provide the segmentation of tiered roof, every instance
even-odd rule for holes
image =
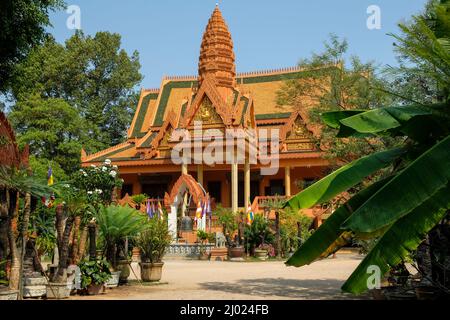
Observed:
[[[167,143],[169,131],[178,128],[190,128],[194,119],[202,120],[207,116],[209,125],[226,128],[273,128],[280,129],[282,140],[281,152],[288,158],[318,157],[320,153],[310,139],[316,130],[307,125],[307,110],[296,110],[293,106],[277,104],[277,93],[287,80],[300,79],[306,70],[292,68],[236,74],[235,59],[231,35],[217,6],[209,21],[203,37],[199,61],[199,76],[180,76],[163,78],[159,89],[142,90],[135,114],[124,143],[91,155],[82,154],[82,162],[86,164],[100,162],[108,158],[122,166],[131,165],[158,164],[168,155],[161,146],[162,142]]]

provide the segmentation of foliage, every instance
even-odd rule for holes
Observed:
[[[37,251],[41,256],[46,254],[49,255],[53,254],[54,249],[56,245],[55,224],[55,216],[54,207],[50,209],[50,208],[45,207],[42,203],[38,203],[36,209],[30,217],[30,223],[33,229],[37,233],[36,246]]]
[[[143,262],[157,263],[161,262],[163,257],[165,253],[166,248],[172,241],[172,236],[168,229],[167,222],[159,219],[157,217],[151,218],[145,226],[145,230],[140,233],[136,240],[137,245],[141,251],[141,257]]]
[[[0,188],[4,188],[16,191],[24,195],[29,192],[33,197],[38,198],[47,197],[56,191],[54,188],[47,186],[47,181],[38,177],[30,176],[26,171],[22,169],[18,170],[14,168],[8,168],[4,166],[0,166]]]
[[[135,203],[139,205],[144,203],[148,198],[149,197],[145,194],[136,194],[138,195],[134,195],[133,194],[132,199]]]
[[[237,214],[232,211],[231,209],[222,207],[221,205],[217,205],[217,206],[213,213],[215,215],[217,215],[219,223],[222,224],[224,231],[223,229],[224,234],[228,234],[231,236],[238,230]]]
[[[73,172],[79,167],[80,161],[80,153],[82,146],[82,142],[87,138],[86,133],[83,128],[87,125],[81,118],[77,109],[61,98],[52,98],[44,99],[36,93],[18,101],[9,116],[11,123],[17,134],[17,140],[20,147],[23,147],[27,143],[30,147],[30,154],[40,159],[40,162],[49,163],[51,161],[56,163],[55,168],[62,168],[66,174]],[[31,163],[36,165],[36,159]]]
[[[312,223],[312,219],[301,212],[301,210],[290,210],[288,207],[280,212],[280,219],[281,231],[280,229],[282,250],[284,254],[297,250],[300,242],[303,243],[308,239],[311,233],[310,233],[309,229]],[[298,232],[298,222],[300,225],[300,239]]]
[[[60,44],[50,37],[39,47],[33,50],[25,61],[19,64],[16,69],[16,77],[12,87],[12,94],[14,99],[19,102],[27,100],[30,96],[37,95],[43,99],[64,99],[80,116],[83,121],[78,127],[80,138],[78,144],[83,145],[88,153],[92,153],[121,142],[124,137],[134,111],[134,107],[137,103],[137,92],[136,87],[142,78],[140,71],[139,55],[136,51],[129,55],[121,46],[121,35],[107,32],[97,32],[94,36],[84,35],[82,31],[78,31],[63,44]],[[13,105],[12,114],[16,111],[17,107]],[[42,115],[41,120],[45,119]]]
[[[123,180],[119,177],[118,166],[112,165],[110,160],[106,159],[102,166],[98,166],[92,165],[89,167],[81,169],[74,174],[73,179],[73,185],[77,188],[83,191],[86,195],[88,202],[94,204],[100,203],[105,204],[110,204],[112,197],[112,193],[115,187],[121,187]]]
[[[96,285],[105,284],[111,277],[110,267],[108,263],[104,260],[95,260],[93,261],[84,261],[80,262],[78,266],[79,266],[81,274],[81,286],[84,290],[91,285]]]
[[[3,260],[5,261],[0,261],[0,285],[8,285],[7,275],[5,269],[6,263],[7,265],[7,260]]]
[[[358,57],[353,56],[346,60],[348,49],[348,41],[339,39],[336,35],[331,34],[329,41],[325,42],[325,50],[321,54],[314,53],[311,58],[300,61],[299,65],[303,70],[300,79],[287,81],[278,93],[278,102],[279,106],[288,105],[293,105],[299,110],[306,111],[303,116],[308,117],[310,126],[316,126],[321,129],[319,134],[311,136],[326,154],[328,160],[334,162],[338,159],[347,162],[374,151],[383,150],[386,144],[393,143],[388,138],[367,139],[359,139],[352,137],[342,140],[335,138],[336,130],[322,125],[320,115],[325,112],[334,111],[346,111],[375,109],[388,103],[393,99],[378,88],[384,88],[384,81],[378,74],[376,65],[371,62],[363,64]]]
[[[51,167],[53,176],[55,182],[69,181],[69,177],[65,172],[60,166],[59,163],[54,160],[49,160],[41,158],[38,158],[32,154],[29,158],[29,164],[33,174],[33,176],[42,178],[47,177],[49,167]]]
[[[145,227],[146,219],[147,218],[134,209],[127,206],[119,206],[112,205],[108,206],[100,206],[100,207],[96,215],[96,220],[99,227],[99,232],[101,239],[103,239],[107,252],[106,256],[110,264],[114,267],[116,267],[116,258],[119,253],[117,249],[119,246],[123,246],[123,242],[127,236],[128,237],[132,238],[138,235]]]
[[[197,233],[197,237],[200,241],[200,250],[201,254],[204,254],[206,251],[205,245],[207,241],[211,243],[215,241],[215,237],[214,233],[209,233],[202,230],[198,230]]]
[[[349,242],[352,237],[367,239],[378,239],[375,245],[343,286],[342,290],[357,294],[366,291],[368,277],[367,266],[377,265],[383,274],[402,264],[419,245],[430,231],[446,217],[450,208],[450,183],[450,120],[448,116],[449,101],[447,96],[440,96],[442,103],[431,105],[410,105],[384,108],[371,111],[359,112],[352,115],[336,112],[324,116],[325,121],[339,130],[341,137],[382,136],[406,136],[403,151],[387,161],[393,165],[385,178],[370,185],[362,190],[334,212],[331,216],[287,262],[288,265],[301,266],[333,253],[341,246]],[[403,54],[407,55],[413,60],[419,59],[418,68],[424,63],[434,65],[437,70],[432,78],[440,78],[439,82],[448,89],[447,75],[440,75],[441,67],[447,64],[450,48],[447,44],[450,37],[450,10],[448,2],[442,1],[442,5],[434,4],[434,9],[437,17],[435,23],[429,27],[423,17],[414,18],[419,28],[414,30],[419,33],[413,35],[408,28],[401,28],[406,34],[405,38],[397,37],[404,45]],[[345,190],[352,184],[356,183],[356,179],[350,182],[335,174],[323,179],[294,197],[289,203],[299,207],[303,207],[324,201]],[[366,163],[353,174],[360,179],[371,173]],[[342,168],[341,173],[355,170],[356,161],[349,166]],[[312,192],[312,190],[326,190],[330,193],[325,199],[322,192]],[[420,41],[410,42],[411,37]]]
[[[251,252],[256,248],[263,244],[272,244],[274,240],[274,236],[272,230],[271,230],[269,221],[266,218],[259,214],[256,214],[253,221],[251,225],[246,225],[244,229],[244,240],[247,250]]]
[[[0,43],[2,44],[0,48],[0,92],[4,91],[12,77],[15,64],[23,60],[33,48],[40,44],[47,35],[46,28],[50,26],[49,11],[55,11],[63,7],[63,1],[59,0],[36,0],[32,1],[26,0],[4,0],[0,2],[0,30],[3,30],[0,34]]]

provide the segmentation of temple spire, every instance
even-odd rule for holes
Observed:
[[[200,87],[205,78],[209,75],[214,76],[218,89],[222,96],[226,99],[236,85],[236,76],[235,57],[231,35],[223,18],[217,2],[217,4],[210,18],[203,36],[200,53],[199,64],[199,83]]]

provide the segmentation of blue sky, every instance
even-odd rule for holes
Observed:
[[[243,72],[295,66],[300,58],[310,57],[311,52],[320,52],[323,48],[323,42],[331,32],[348,39],[350,46],[350,53],[359,55],[364,61],[373,60],[381,64],[395,64],[395,56],[392,49],[393,39],[386,34],[398,31],[397,23],[422,10],[427,0],[323,0],[319,1],[307,0],[221,0],[220,6],[233,38],[236,56],[237,72]],[[98,0],[82,0],[74,1],[66,0],[68,5],[78,5],[81,10],[81,27],[84,32],[92,35],[99,31],[118,32],[122,37],[122,46],[129,52],[136,50],[140,53],[141,72],[144,76],[141,86],[147,88],[159,87],[162,75],[196,75],[201,40],[204,29],[215,5],[216,0],[130,0],[126,1]],[[66,27],[66,21],[69,16],[65,11],[50,14],[53,28],[48,29],[60,43],[75,33]],[[381,10],[381,30],[370,30],[365,26],[368,15],[366,11],[369,5],[378,5]]]

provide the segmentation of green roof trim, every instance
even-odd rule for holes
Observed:
[[[154,126],[162,126],[163,124],[163,119],[167,106],[168,102],[172,89],[179,88],[190,88],[196,85],[198,81],[171,81],[165,85],[161,94],[161,97],[160,102],[158,107],[153,125]]]
[[[188,102],[186,102],[182,105],[181,112],[181,118],[183,118],[185,114],[187,108]]]
[[[241,77],[237,79],[237,83],[247,84],[251,84],[269,82],[280,81],[293,80],[298,79],[305,75],[305,74],[313,72],[315,70],[302,70],[302,71],[282,73],[278,74],[269,75],[253,76],[245,77]],[[336,68],[333,66],[329,67],[327,68]]]
[[[286,112],[288,113],[282,113],[264,114],[260,114],[255,116],[256,120],[261,120],[278,119],[284,119],[288,118],[293,114],[290,112]]]
[[[139,147],[146,148],[150,147],[151,144],[155,137],[156,137],[157,134],[158,133],[154,132],[141,144],[141,146]]]
[[[242,102],[244,99],[245,103],[243,109],[240,123],[243,124],[244,122],[244,117],[248,107],[249,103],[249,99],[244,96],[242,96],[241,99]]]
[[[144,136],[146,134],[141,132],[144,120],[146,114],[151,100],[155,100],[159,97],[157,93],[153,93],[146,95],[143,99],[141,105],[135,124],[133,131],[131,136],[140,138]]]
[[[240,93],[236,90],[233,90],[234,95],[233,102],[233,106],[234,106],[236,105],[239,94]]]
[[[108,153],[102,156],[100,156],[89,161],[90,162],[100,162],[105,160],[109,158],[115,154],[125,151],[134,147],[134,144],[129,144],[131,145],[126,146],[114,151]]]

